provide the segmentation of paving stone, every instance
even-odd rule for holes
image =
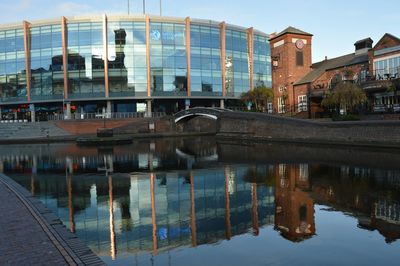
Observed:
[[[67,265],[64,258],[45,233],[37,221],[20,201],[13,192],[12,192],[2,183],[0,183],[0,208],[0,213],[2,213],[0,220],[0,249],[2,255],[0,257],[0,265]]]
[[[104,262],[87,248],[76,236],[68,231],[58,218],[41,203],[38,199],[26,196],[27,191],[5,176],[0,174],[0,214],[1,212],[0,221],[0,265],[66,265],[70,264],[87,265],[104,265]],[[87,250],[87,255],[81,257],[79,253],[82,249]],[[39,216],[37,220],[28,208],[35,208],[34,214]],[[11,191],[3,182],[4,181],[8,184],[13,183]],[[23,202],[17,195],[22,196]]]

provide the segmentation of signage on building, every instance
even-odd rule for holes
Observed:
[[[158,41],[162,39],[164,41],[174,41],[175,39],[184,38],[184,33],[182,32],[178,32],[174,33],[173,31],[164,31],[160,32],[159,30],[155,29],[153,30],[151,30],[150,34],[151,40],[156,41]]]
[[[161,35],[160,31],[156,30],[151,30],[150,35],[152,40],[157,41],[161,39]]]

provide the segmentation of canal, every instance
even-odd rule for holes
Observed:
[[[80,147],[73,143],[6,145],[0,147],[0,171],[11,177],[37,197],[60,218],[68,230],[77,234],[79,238],[109,265],[317,265],[398,265],[400,258],[400,152],[389,150],[268,143],[259,144],[217,141],[213,138],[197,138],[145,140],[128,145],[109,147]]]

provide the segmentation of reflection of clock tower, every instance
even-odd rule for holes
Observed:
[[[312,34],[300,30],[293,27],[289,27],[277,34],[272,34],[270,38],[272,65],[272,85],[274,92],[274,112],[281,113],[295,112],[299,99],[303,95],[297,95],[293,88],[293,83],[294,83],[310,72],[312,63],[311,56],[311,52]]]
[[[275,194],[275,203],[276,207],[275,218],[275,229],[279,230],[282,236],[294,242],[298,242],[311,237],[316,233],[314,214],[314,201],[307,192],[312,188],[309,179],[309,167],[307,164],[291,165],[281,164],[277,166]]]

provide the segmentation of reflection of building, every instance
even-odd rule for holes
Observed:
[[[377,229],[381,235],[383,235],[388,243],[395,241],[400,238],[400,206],[399,202],[386,200],[387,199],[379,199],[375,204],[371,218],[371,222],[370,227]]]
[[[400,220],[399,203],[394,199],[398,198],[398,191],[400,176],[399,171],[373,169],[353,167],[343,167],[332,167],[328,176],[312,176],[313,183],[312,188],[312,196],[318,204],[322,204],[330,206],[337,210],[354,215],[358,220],[358,227],[368,230],[377,230],[381,235],[385,237],[386,242],[393,242],[400,238]],[[324,172],[324,167],[319,166],[315,166],[309,170],[315,173],[320,173]],[[340,178],[329,178],[332,176],[340,176]]]
[[[332,208],[319,208],[318,214],[334,209],[354,218],[347,219],[353,227],[358,219],[358,228],[378,231],[389,243],[400,238],[398,194],[400,175],[399,170],[379,170],[372,168],[339,167],[322,164],[266,164],[253,159],[243,163],[243,151],[239,158],[218,157],[219,163],[210,165],[209,160],[204,170],[198,161],[214,153],[212,141],[208,146],[206,141],[177,140],[177,146],[164,140],[132,145],[98,149],[93,147],[81,148],[68,144],[20,146],[3,146],[0,152],[0,168],[42,200],[64,223],[71,231],[75,231],[96,253],[109,258],[119,258],[143,253],[159,254],[177,247],[213,244],[232,239],[242,234],[264,235],[270,230],[261,230],[266,226],[274,226],[284,238],[293,241],[300,241],[313,236],[316,231],[313,202]],[[177,155],[178,146],[194,162],[188,166],[186,156]],[[114,170],[113,174],[105,175],[104,169]],[[250,152],[255,151],[250,147],[245,147]],[[318,219],[323,224],[325,219]]]
[[[262,32],[216,21],[148,16],[108,16],[98,17],[67,18],[29,23],[25,22],[18,26],[14,25],[0,25],[0,57],[7,60],[0,60],[0,107],[6,111],[10,105],[32,104],[32,112],[40,108],[45,109],[52,103],[56,103],[60,111],[64,101],[67,118],[71,115],[71,108],[76,106],[79,112],[95,112],[104,107],[110,112],[137,112],[146,104],[148,111],[165,111],[170,112],[190,106],[224,106],[224,100],[237,100],[243,92],[253,89],[255,82],[269,86],[271,82],[269,35]]]
[[[304,164],[296,165],[292,165],[280,164],[277,168],[275,198],[276,209],[275,222],[275,228],[281,232],[282,236],[292,241],[300,241],[315,234],[314,207],[314,202],[306,190],[310,190],[310,186],[308,178],[308,165]]]
[[[35,193],[47,206],[56,213],[70,230],[76,232],[97,254],[114,257],[127,252],[151,252],[155,254],[177,247],[187,245],[194,246],[218,242],[225,239],[229,240],[234,236],[247,233],[251,228],[256,236],[260,228],[274,223],[274,188],[263,184],[250,184],[243,178],[248,172],[247,166],[231,166],[209,170],[182,171],[178,173],[164,172],[131,175],[123,174],[113,174],[106,177],[102,174],[74,174],[67,170],[67,178],[63,175],[40,175],[34,179]],[[28,188],[32,183],[27,179],[25,183]],[[15,178],[21,181],[21,175]],[[53,197],[56,189],[57,197]]]

